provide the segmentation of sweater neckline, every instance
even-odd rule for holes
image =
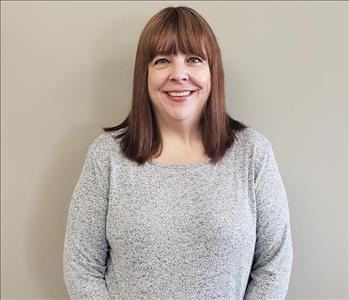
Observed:
[[[150,164],[157,167],[167,169],[192,169],[207,165],[208,164],[210,163],[211,158],[207,158],[207,159],[194,163],[188,164],[167,164],[151,159],[149,161]]]

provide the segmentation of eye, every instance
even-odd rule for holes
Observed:
[[[159,62],[165,61],[169,61],[167,59],[163,58],[159,59],[154,62],[154,65],[159,63]],[[160,64],[161,64],[162,63],[160,63]]]
[[[197,57],[192,57],[188,59],[190,60],[188,61],[193,60],[197,60],[199,63],[203,61],[199,58]]]

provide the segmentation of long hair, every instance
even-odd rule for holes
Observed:
[[[124,129],[121,134],[114,137],[120,140],[120,149],[125,156],[141,165],[163,150],[160,132],[156,120],[148,91],[147,81],[148,77],[148,65],[158,53],[166,55],[176,54],[180,51],[185,54],[197,55],[208,60],[211,76],[211,91],[201,116],[200,123],[202,141],[207,155],[210,157],[210,162],[215,164],[222,159],[228,148],[232,146],[236,138],[235,133],[248,127],[246,125],[230,117],[226,110],[224,86],[224,74],[220,48],[216,38],[211,28],[202,16],[192,9],[184,6],[168,7],[161,10],[150,19],[142,31],[138,44],[134,69],[132,104],[129,114],[123,122],[116,126],[102,129],[107,132]]]

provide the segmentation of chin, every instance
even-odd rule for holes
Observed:
[[[191,114],[186,112],[184,113],[173,113],[169,114],[171,118],[179,121],[184,120],[191,119],[189,118],[193,115]]]

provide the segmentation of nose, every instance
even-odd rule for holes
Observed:
[[[188,80],[189,77],[184,63],[176,62],[178,63],[174,63],[170,71],[169,80],[173,81],[177,81]]]

